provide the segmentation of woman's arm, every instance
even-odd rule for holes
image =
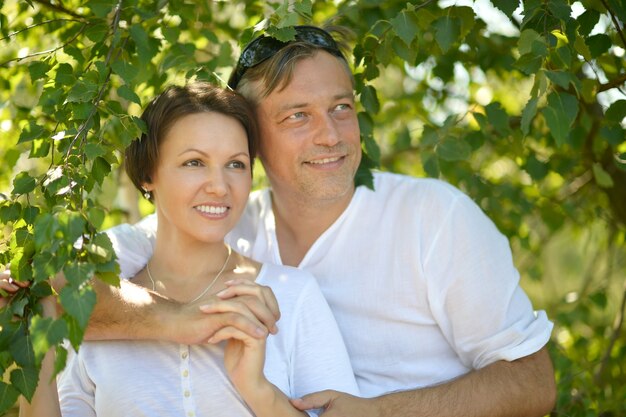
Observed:
[[[233,327],[227,327],[220,330],[208,342],[217,343],[224,340],[228,340],[224,355],[224,364],[231,381],[243,399],[257,417],[273,417],[277,416],[294,417],[308,416],[305,412],[300,411],[291,405],[287,396],[279,389],[267,380],[263,372],[265,360],[266,339],[253,338],[241,331]],[[261,290],[261,286],[249,280],[237,280],[222,294],[227,294],[225,298],[234,298],[242,296],[256,295]]]
[[[46,354],[43,360],[39,378],[39,382],[30,403],[22,396],[19,401],[20,407],[19,417],[61,417],[61,414],[57,390],[56,380],[54,376],[54,367],[55,357],[54,348],[52,348]],[[45,317],[56,317],[57,313],[56,301],[52,296],[42,300],[43,312]]]

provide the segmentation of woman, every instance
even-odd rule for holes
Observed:
[[[67,367],[57,381],[62,416],[101,416],[122,415],[145,416],[295,416],[304,414],[291,406],[288,399],[324,389],[333,389],[353,393],[357,391],[346,351],[331,313],[312,276],[294,268],[258,263],[235,252],[224,243],[224,237],[235,225],[245,207],[250,188],[257,135],[253,113],[244,99],[235,93],[204,83],[196,83],[183,87],[171,87],[151,102],[142,116],[149,131],[127,148],[125,166],[131,180],[155,205],[158,222],[154,254],[144,269],[131,281],[182,303],[198,302],[214,295],[229,297],[256,293],[261,285],[271,286],[281,309],[280,331],[264,340],[255,339],[233,328],[227,328],[217,333],[208,345],[194,346],[152,341],[103,341],[83,343],[78,353],[69,358]],[[36,395],[44,399],[49,387],[43,386]],[[30,407],[24,406],[24,415],[32,412]]]

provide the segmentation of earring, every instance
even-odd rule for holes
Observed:
[[[150,200],[151,198],[151,194],[146,188],[142,188],[143,192],[143,195],[145,199]]]

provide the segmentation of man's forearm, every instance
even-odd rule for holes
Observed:
[[[512,362],[499,361],[482,369],[474,371],[455,380],[433,387],[390,394],[377,398],[375,403],[381,417],[412,417],[418,415],[423,416],[453,417],[457,416],[470,417],[486,416],[491,417],[506,416],[510,417],[519,416],[545,416],[553,408],[556,396],[556,391],[553,367],[545,347],[536,353]]]
[[[167,321],[164,316],[175,314],[176,309],[181,308],[178,304],[146,289],[125,281],[121,280],[119,288],[111,286],[94,278],[92,285],[97,295],[97,302],[89,322],[84,339],[91,340],[136,339],[167,340],[174,340],[174,335],[168,335],[164,326]]]

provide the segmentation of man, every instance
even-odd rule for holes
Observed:
[[[325,416],[543,416],[551,410],[555,400],[553,368],[545,348],[552,326],[542,311],[536,314],[520,286],[507,241],[469,198],[444,182],[376,172],[373,191],[353,184],[361,153],[350,68],[330,34],[313,26],[298,27],[296,41],[284,43],[265,37],[255,39],[244,50],[228,84],[256,105],[261,134],[259,154],[272,188],[251,195],[246,214],[229,240],[241,251],[260,261],[297,266],[315,274],[342,331],[363,399],[328,390],[293,401],[299,409],[326,407]],[[90,331],[93,338],[122,337],[136,329],[135,337],[162,338],[199,343],[221,326],[237,326],[263,334],[264,326],[275,332],[276,307],[269,294],[246,300],[239,308],[209,305],[204,311],[230,316],[194,316],[193,308],[176,306],[145,293],[148,308],[129,301],[125,305],[137,313],[127,318],[116,309],[115,297],[131,299],[126,292],[99,288],[99,301]],[[128,275],[143,267],[151,252],[150,232],[153,228],[148,219],[137,226],[123,226],[112,233],[123,269]],[[197,334],[179,328],[188,317],[197,317],[190,324]],[[162,320],[165,324],[165,335],[155,324]]]

